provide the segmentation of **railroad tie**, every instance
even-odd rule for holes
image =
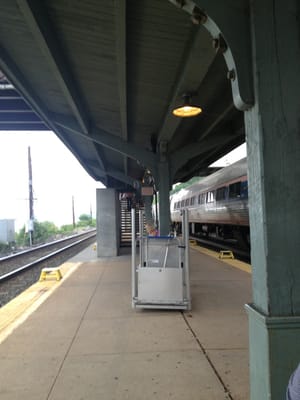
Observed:
[[[47,280],[46,279],[46,277],[51,274],[53,274],[56,276],[56,280],[58,281],[63,278],[59,267],[55,267],[51,268],[50,267],[46,267],[41,270],[40,278],[39,281]]]
[[[228,250],[221,250],[219,254],[219,258],[222,259],[228,258],[233,259],[234,259],[234,256],[232,251]]]

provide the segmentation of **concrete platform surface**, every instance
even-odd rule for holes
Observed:
[[[60,282],[52,281],[39,282],[31,288],[31,295],[25,293],[13,302],[0,310],[1,321],[10,321],[0,333],[0,399],[5,400],[92,400],[96,399],[111,400],[146,400],[150,399],[165,400],[247,400],[249,396],[248,371],[248,324],[243,305],[251,300],[251,282],[250,275],[208,255],[191,249],[191,278],[192,312],[152,310],[132,310],[131,302],[130,254],[112,258],[96,258],[96,252],[90,247],[71,260],[62,268],[64,277]],[[30,299],[28,307],[24,304]]]

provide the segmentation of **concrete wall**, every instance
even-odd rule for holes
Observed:
[[[96,195],[97,203],[97,253],[98,257],[109,257],[118,256],[120,244],[120,207],[118,197],[116,191],[113,189],[97,189]]]

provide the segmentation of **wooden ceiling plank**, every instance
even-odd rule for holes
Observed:
[[[210,66],[213,62],[216,54],[211,51],[207,51],[206,57],[203,59],[201,64],[197,70],[197,77],[190,76],[190,66],[195,62],[194,58],[198,48],[201,47],[202,40],[203,40],[201,31],[196,31],[190,41],[187,49],[182,61],[181,73],[177,80],[177,84],[174,89],[172,97],[169,104],[168,110],[158,136],[158,142],[165,141],[170,141],[181,123],[182,119],[173,116],[172,111],[178,103],[178,99],[182,96],[183,92],[190,90],[196,91],[200,83],[205,76]]]

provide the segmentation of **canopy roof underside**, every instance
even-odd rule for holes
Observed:
[[[83,1],[51,0],[38,1],[28,0],[6,0],[1,2],[0,25],[0,68],[4,75],[0,79],[0,130],[53,130],[74,154],[90,175],[107,186],[123,190],[129,189],[142,180],[146,169],[152,171],[163,151],[176,167],[176,159],[180,160],[178,168],[173,166],[172,183],[186,180],[192,176],[205,173],[210,164],[244,141],[243,113],[234,108],[231,87],[223,54],[212,46],[212,37],[202,25],[193,24],[188,14],[167,0],[121,0],[109,1],[87,0]],[[193,101],[201,106],[203,112],[198,116],[191,118],[179,118],[172,115],[171,110],[182,101],[181,94],[194,91]]]

